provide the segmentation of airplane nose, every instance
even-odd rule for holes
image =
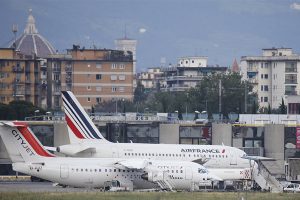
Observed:
[[[149,179],[148,173],[144,173],[146,174],[142,174],[141,177],[142,179],[148,181],[149,180],[148,177]]]

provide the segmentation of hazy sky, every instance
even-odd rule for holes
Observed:
[[[300,0],[0,0],[0,47],[6,46],[13,37],[11,30],[12,24],[18,24],[20,35],[23,31],[26,23],[29,8],[33,8],[33,13],[39,33],[49,40],[59,52],[63,52],[74,44],[78,44],[87,48],[94,44],[100,48],[115,48],[114,39],[124,37],[124,28],[126,24],[128,38],[138,39],[137,54],[137,66],[138,70],[160,65],[161,58],[165,57],[167,63],[176,63],[179,56],[208,56],[208,64],[213,65],[218,64],[222,66],[228,66],[232,64],[234,59],[239,60],[242,55],[261,55],[261,48],[282,47],[292,47],[296,53],[300,53]]]

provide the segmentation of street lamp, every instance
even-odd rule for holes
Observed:
[[[200,112],[196,110],[195,112],[194,110],[195,114],[194,120],[198,119],[200,117],[198,115]]]
[[[48,121],[49,119],[50,121],[50,117],[52,113],[49,111],[47,112],[46,113]]]

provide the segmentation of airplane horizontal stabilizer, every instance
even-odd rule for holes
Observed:
[[[265,157],[259,156],[242,156],[241,158],[250,160],[259,161],[257,160],[262,161],[273,161],[276,159],[272,158]]]

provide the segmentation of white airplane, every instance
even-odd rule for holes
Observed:
[[[245,152],[237,148],[221,145],[194,145],[172,144],[152,144],[130,143],[111,143],[105,139],[96,127],[71,91],[62,91],[62,97],[65,113],[65,119],[67,123],[68,131],[71,144],[59,146],[54,150],[68,156],[79,157],[94,157],[105,158],[112,157],[117,158],[136,159],[159,160],[166,160],[189,161],[199,163],[209,169],[209,171],[224,180],[245,179],[251,179],[250,166],[250,161],[241,157],[247,156]]]
[[[62,157],[57,157],[46,150],[41,144],[26,124],[22,122],[0,122],[0,135],[6,148],[12,163],[13,170],[64,185],[78,187],[101,188],[105,187],[106,183],[116,181],[118,186],[132,190],[133,187],[145,189],[154,188],[159,186],[163,189],[176,190],[198,190],[201,182],[208,180],[219,178],[209,173],[206,168],[196,163],[191,162],[173,161],[151,161],[144,159],[96,158],[84,158]]]

